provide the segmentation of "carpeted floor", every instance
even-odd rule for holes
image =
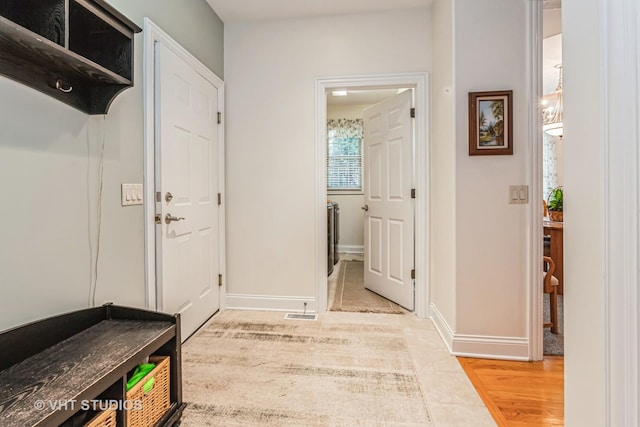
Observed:
[[[364,285],[364,262],[353,260],[341,260],[337,274],[337,280],[333,299],[333,303],[330,307],[330,311],[362,312],[377,313],[400,314],[407,313],[404,309],[398,305],[365,288]]]
[[[564,326],[563,303],[563,295],[558,295],[558,320],[559,334],[553,334],[550,330],[550,328],[545,328],[543,335],[543,351],[544,355],[564,355]],[[549,309],[549,294],[544,294],[543,307],[543,318],[546,323],[550,318]]]
[[[181,426],[441,426],[494,426],[492,419],[454,357],[449,355],[431,322],[411,316],[359,313],[324,313],[316,321],[284,320],[284,312],[224,311],[186,342],[183,348],[183,396],[187,406],[182,418]]]

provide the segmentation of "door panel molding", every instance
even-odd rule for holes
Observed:
[[[318,309],[321,313],[327,310],[327,279],[326,262],[327,246],[326,201],[327,197],[326,180],[326,121],[327,117],[326,104],[326,96],[329,91],[342,89],[361,90],[383,88],[413,87],[415,91],[415,106],[416,110],[415,129],[415,186],[418,196],[415,201],[414,231],[415,235],[415,267],[416,271],[415,288],[415,314],[426,319],[430,299],[429,294],[429,270],[430,256],[428,243],[430,239],[429,220],[429,146],[430,142],[428,131],[430,113],[428,103],[429,95],[429,76],[427,72],[420,73],[407,73],[319,78],[315,80],[316,94],[316,116],[315,127],[316,169],[315,198],[316,202],[315,215],[317,229],[315,235],[315,266]]]
[[[143,183],[144,189],[145,271],[146,295],[146,308],[153,310],[158,310],[156,283],[160,278],[156,276],[155,183],[156,179],[155,138],[157,126],[155,115],[155,93],[156,77],[155,73],[156,53],[155,44],[161,43],[186,62],[201,76],[215,87],[218,93],[217,102],[219,112],[224,116],[224,82],[196,58],[148,18],[144,18],[143,63],[144,109],[144,168]],[[226,303],[225,295],[226,291],[225,256],[225,209],[219,209],[218,221],[219,235],[218,255],[219,269],[223,279],[220,291],[220,310],[224,310]],[[224,172],[225,145],[224,136],[224,121],[217,128],[218,147],[217,162],[218,185],[220,189],[225,189]]]
[[[220,209],[214,199],[218,192],[217,88],[195,70],[192,66],[161,42],[155,44],[156,55],[155,68],[156,85],[155,90],[155,118],[157,131],[155,137],[155,189],[164,193],[170,190],[174,195],[174,200],[156,202],[156,215],[160,214],[161,218],[172,215],[185,220],[168,223],[156,224],[156,273],[162,270],[163,280],[156,282],[156,302],[158,311],[181,314],[181,336],[187,338],[220,308],[219,301],[218,271],[219,267],[218,244],[219,228],[218,217]],[[174,162],[174,152],[180,152],[183,162]],[[202,189],[206,189],[206,195],[202,196]],[[175,139],[174,135],[187,136]]]
[[[370,257],[365,257],[364,268],[364,283],[366,288],[409,310],[415,310],[414,282],[409,273],[414,267],[414,201],[410,197],[414,178],[413,157],[415,141],[414,134],[414,121],[410,113],[413,106],[413,91],[403,91],[363,110],[364,152],[366,157],[371,157],[371,147],[380,152],[381,169],[365,168],[364,173],[365,181],[380,181],[382,185],[381,197],[377,200],[371,198],[370,187],[364,187],[364,199],[369,208],[364,214],[365,218],[379,216],[383,222],[381,244],[377,244],[370,234],[369,229],[365,229],[364,241],[365,245],[365,252],[379,252],[382,256],[381,275],[371,273]],[[380,172],[381,176],[373,176]]]

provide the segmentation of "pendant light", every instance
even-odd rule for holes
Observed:
[[[543,110],[543,131],[549,135],[563,137],[563,101],[562,78],[562,64],[559,64],[554,67],[559,70],[559,77],[558,84],[554,93],[547,95],[543,97],[543,103],[545,108]]]

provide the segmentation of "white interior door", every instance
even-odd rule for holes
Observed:
[[[160,215],[161,223],[156,225],[156,244],[157,306],[160,311],[181,314],[183,340],[187,338],[213,314],[220,308],[220,297],[218,282],[219,266],[218,246],[220,235],[218,216],[218,142],[217,123],[218,101],[217,88],[168,47],[160,43],[156,43],[156,169],[156,213]]]
[[[410,310],[414,310],[414,281],[411,274],[414,264],[414,229],[413,214],[414,210],[411,192],[413,177],[413,121],[411,114],[413,99],[411,90],[407,90],[391,98],[364,110],[364,157],[366,164],[364,171],[364,198],[365,202],[364,241],[365,248],[364,277],[365,287]]]

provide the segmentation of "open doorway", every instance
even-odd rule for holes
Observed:
[[[379,178],[371,168],[380,170],[392,164],[387,157],[387,152],[394,153],[385,144],[385,137],[376,135],[376,129],[369,129],[386,118],[386,109],[391,108],[392,114],[397,116],[391,127],[405,126],[414,127],[410,112],[414,104],[413,88],[403,88],[352,90],[334,90],[327,94],[327,159],[328,259],[328,307],[330,311],[367,312],[400,314],[413,309],[414,304],[412,288],[409,295],[400,295],[392,288],[405,285],[403,279],[412,287],[410,271],[413,267],[413,205],[410,195],[413,179],[413,128],[403,133],[396,131],[389,135],[394,141],[393,148],[405,144],[406,159],[396,156],[396,162],[400,161],[403,167],[393,173],[392,180],[400,179],[406,187],[393,202],[394,206],[401,203],[402,193],[406,193],[406,215],[394,215],[394,222],[410,229],[405,232],[409,237],[404,248],[396,249],[391,254],[371,242],[375,240],[390,240],[394,238],[393,229],[385,236],[377,225],[385,220],[384,216],[374,212],[376,200],[389,197],[372,194],[371,187],[381,183],[380,193],[388,193],[393,188],[383,188],[389,180]],[[364,139],[366,126],[369,136],[366,142]],[[393,277],[387,283],[382,280],[386,276]],[[397,266],[389,265],[395,260],[399,261]],[[372,249],[381,253],[372,255]],[[406,114],[403,121],[397,119]],[[406,277],[402,278],[403,269]]]
[[[542,181],[541,186],[544,209],[543,228],[543,254],[545,258],[545,279],[543,283],[543,356],[564,356],[564,313],[563,222],[564,146],[563,137],[562,53],[561,1],[544,1],[543,12],[542,74],[542,110],[543,114],[542,151]]]
[[[364,247],[372,247],[366,241],[366,230],[371,230],[371,224],[365,227],[368,203],[364,202],[367,178],[363,172],[361,188],[354,188],[349,191],[328,191],[327,184],[329,179],[336,178],[327,174],[328,135],[327,126],[329,119],[347,126],[361,126],[359,120],[366,120],[357,110],[365,112],[364,106],[374,105],[397,96],[399,89],[404,89],[411,101],[411,107],[406,109],[407,117],[413,113],[411,128],[415,134],[408,158],[400,163],[396,155],[396,165],[408,165],[409,177],[403,179],[411,183],[406,192],[410,199],[412,192],[421,196],[412,201],[411,232],[412,247],[411,268],[396,275],[405,274],[411,278],[411,309],[419,316],[426,317],[428,302],[428,253],[427,248],[428,236],[426,216],[428,204],[428,190],[427,173],[428,157],[427,122],[427,74],[403,74],[395,75],[348,78],[320,79],[316,80],[317,98],[316,132],[317,164],[319,180],[318,185],[318,303],[319,312],[327,310],[329,297],[329,275],[332,240],[328,233],[331,228],[328,218],[329,207],[327,199],[338,204],[340,237],[337,246],[338,259],[349,260],[366,263],[368,251]],[[338,90],[353,92],[357,100],[334,101],[333,92]],[[366,156],[367,147],[362,146],[364,173],[367,169],[366,158],[375,159],[374,155]],[[402,250],[394,250],[379,259],[387,259],[390,253],[394,255],[401,254]],[[384,176],[375,177],[376,182],[388,181]],[[375,270],[375,261],[366,271]],[[395,276],[387,272],[380,276]],[[387,160],[382,159],[380,164],[386,164]],[[391,111],[401,110],[391,106]],[[351,103],[360,107],[346,106]],[[354,140],[345,143],[357,144]],[[379,224],[389,224],[381,220]],[[375,185],[368,188],[375,190]],[[379,199],[389,199],[385,196]],[[344,175],[349,178],[347,171]]]

